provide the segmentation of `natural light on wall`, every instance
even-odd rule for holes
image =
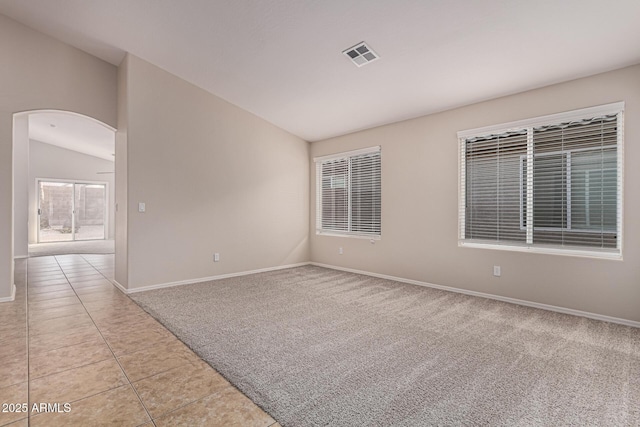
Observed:
[[[484,247],[496,249],[527,250],[574,255],[621,258],[622,252],[622,232],[623,102],[521,121],[459,132],[460,159],[459,244],[463,246]]]

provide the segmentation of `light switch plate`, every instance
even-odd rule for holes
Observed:
[[[142,213],[146,212],[146,207],[145,203],[141,202],[139,204],[139,212]]]

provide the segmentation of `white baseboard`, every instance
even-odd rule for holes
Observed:
[[[14,260],[17,259],[25,259],[30,257],[27,255],[16,255],[15,257],[14,255]]]
[[[128,288],[126,288],[114,279],[110,281],[120,290],[124,293],[127,294],[129,293],[127,289]]]
[[[326,268],[354,273],[411,284],[433,288],[441,290],[496,300],[519,305],[547,310],[556,312],[599,320],[633,327],[640,328],[640,322],[572,309],[507,297],[446,286],[438,285],[420,281],[392,276],[336,266],[313,262],[308,264]]]
[[[198,278],[190,279],[181,281],[171,282],[128,289],[126,289],[121,285],[114,281],[117,286],[127,294],[129,294],[170,287],[193,284],[198,283],[229,278],[249,275],[259,273],[279,270],[302,266],[311,264],[308,262],[300,263],[266,268],[248,271]]]
[[[15,300],[16,288],[15,284],[12,284],[12,288],[11,295],[7,297],[0,298],[0,303],[5,302],[10,302]]]

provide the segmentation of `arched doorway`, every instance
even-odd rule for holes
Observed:
[[[114,252],[115,212],[115,129],[95,119],[78,113],[56,110],[38,110],[14,114],[14,131],[13,135],[14,155],[14,222],[14,258],[65,253],[110,253]]]

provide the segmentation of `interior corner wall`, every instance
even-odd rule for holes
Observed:
[[[378,145],[382,146],[382,239],[372,244],[367,240],[319,235],[315,235],[315,176],[311,173],[310,246],[312,261],[342,267],[578,310],[635,321],[640,321],[640,197],[640,143],[640,65],[622,69],[522,93],[327,140],[311,143],[311,157]],[[458,131],[610,103],[618,101],[626,102],[624,129],[624,208],[623,261],[458,247]],[[502,277],[493,277],[493,265],[501,265]],[[338,255],[338,247],[343,247],[344,254]]]
[[[13,165],[14,171],[13,175],[14,213],[14,258],[24,258],[28,257],[28,245],[29,241],[28,236],[29,213],[28,209],[29,181],[29,170],[28,166],[29,158],[29,130],[28,115],[19,114],[14,117],[13,126]]]
[[[76,112],[96,119],[115,127],[116,123],[116,67],[79,50],[33,30],[5,16],[0,14],[0,56],[5,66],[0,67],[0,133],[0,298],[10,297],[13,283],[13,145],[12,130],[14,113],[40,109],[56,109]]]
[[[113,239],[115,226],[114,209],[114,174],[101,174],[97,172],[113,171],[114,162],[30,139],[29,146],[28,201],[29,223],[29,243],[37,243],[39,225],[37,212],[38,204],[37,180],[41,179],[83,182],[96,182],[105,183],[107,187],[107,217],[106,238]]]
[[[128,289],[186,281],[295,264],[309,261],[308,235],[309,207],[308,189],[309,183],[309,143],[137,57],[128,55],[127,82],[128,265]],[[146,213],[137,212],[140,202],[146,203]],[[220,262],[214,262],[214,253],[220,253]]]
[[[128,196],[128,173],[127,153],[128,145],[127,141],[128,117],[128,73],[129,55],[127,54],[119,66],[117,73],[117,110],[117,128],[115,140],[115,219],[118,226],[115,231],[115,257],[114,261],[115,281],[124,288],[128,288]]]

